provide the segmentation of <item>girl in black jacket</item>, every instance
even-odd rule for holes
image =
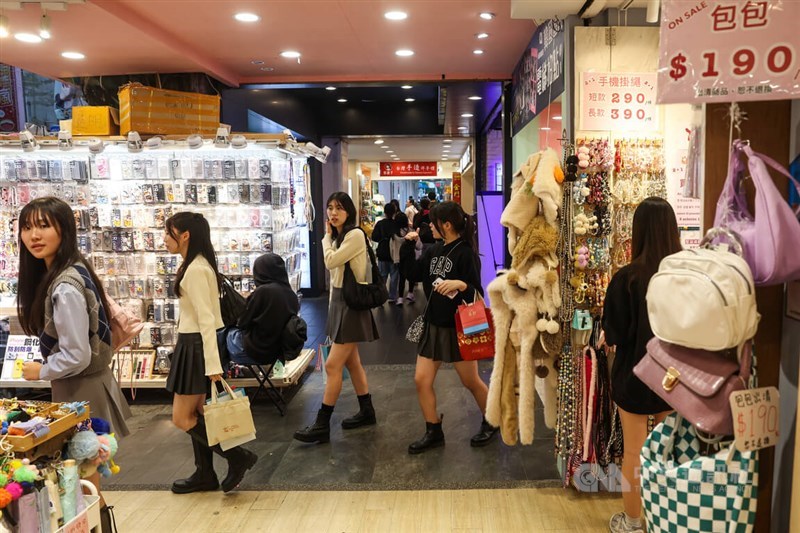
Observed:
[[[475,230],[473,221],[456,202],[443,202],[435,205],[430,213],[431,227],[434,237],[442,240],[425,251],[420,259],[413,263],[407,274],[410,281],[422,281],[425,292],[429,300],[425,314],[425,329],[418,346],[415,379],[420,406],[426,421],[426,433],[421,439],[412,443],[407,450],[411,455],[444,445],[441,419],[437,412],[434,382],[438,370],[443,362],[453,363],[462,383],[472,394],[481,412],[485,413],[488,388],[479,376],[477,361],[462,361],[458,346],[455,325],[455,316],[458,306],[463,302],[471,302],[483,293],[480,283],[479,263],[474,243]],[[471,438],[471,446],[483,446],[489,443],[498,431],[483,419],[479,433]],[[419,237],[417,233],[411,231],[405,239],[416,241]]]

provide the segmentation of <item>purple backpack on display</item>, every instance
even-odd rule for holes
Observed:
[[[727,179],[717,204],[714,226],[726,228],[739,236],[743,246],[744,258],[750,266],[757,286],[775,285],[800,278],[800,206],[795,212],[781,195],[770,176],[766,165],[785,175],[800,193],[800,185],[783,167],[767,156],[754,152],[747,141],[735,140],[732,147]],[[750,213],[742,183],[745,178],[745,166],[740,154],[747,155],[749,173],[756,187],[755,216]]]

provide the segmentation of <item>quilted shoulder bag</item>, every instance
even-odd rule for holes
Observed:
[[[654,337],[647,343],[647,353],[634,368],[634,374],[668,404],[700,430],[717,435],[729,435],[733,433],[733,422],[729,399],[731,393],[748,388],[752,357],[752,341],[746,342],[742,348],[739,363],[727,357],[721,352],[712,352],[670,344]]]
[[[768,171],[768,166],[787,177],[791,185],[800,192],[800,185],[787,170],[769,157],[753,151],[747,141],[735,140],[732,147],[727,179],[717,204],[714,226],[728,228],[740,236],[744,245],[744,258],[751,267],[756,285],[761,286],[775,285],[800,278],[800,256],[797,252],[800,247],[800,206],[794,211],[781,195]],[[747,168],[756,188],[755,205],[755,214],[750,212],[742,183],[745,178],[745,165],[740,156],[747,157]]]
[[[388,298],[388,291],[384,278],[381,276],[373,250],[369,243],[365,232],[357,228],[351,231],[362,231],[366,247],[371,263],[371,281],[362,283],[358,282],[353,272],[349,260],[345,265],[344,275],[342,289],[343,295],[345,302],[349,308],[358,311],[369,310],[383,305]]]

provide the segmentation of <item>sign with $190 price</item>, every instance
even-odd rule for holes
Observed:
[[[660,50],[657,103],[683,103],[722,102],[791,99],[800,97],[800,39],[798,35],[800,16],[800,2],[780,0],[675,0],[662,3],[662,16],[660,30]]]

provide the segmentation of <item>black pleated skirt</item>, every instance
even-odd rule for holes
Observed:
[[[417,350],[419,355],[433,360],[448,363],[454,363],[463,361],[459,350],[455,326],[453,328],[437,326],[427,321],[421,340],[419,341]]]
[[[202,394],[208,394],[210,381],[205,374],[205,363],[202,337],[200,333],[179,333],[172,359],[166,386],[166,390],[175,394],[187,395]]]
[[[371,310],[356,311],[349,308],[345,302],[341,288],[331,287],[331,291],[326,328],[326,335],[335,343],[340,344],[362,342],[369,342],[379,339],[379,334]]]

